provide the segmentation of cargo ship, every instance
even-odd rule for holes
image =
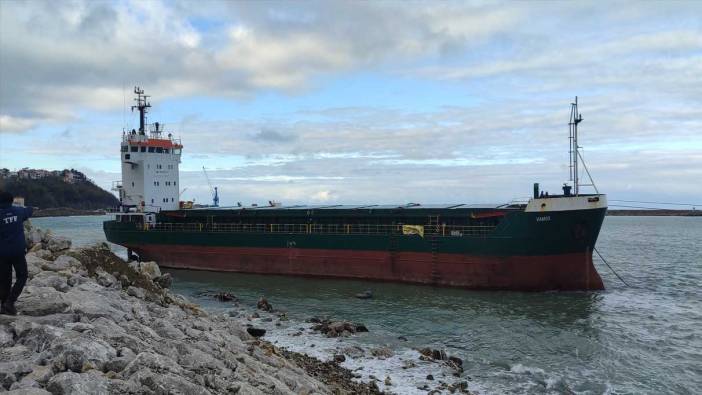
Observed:
[[[146,114],[150,104],[142,89],[135,88],[136,106],[140,114],[139,130],[123,131],[121,146],[122,180],[115,185],[122,206],[114,219],[103,223],[107,240],[127,248],[131,256],[143,260],[154,260],[164,267],[215,271],[400,282],[472,289],[529,291],[564,290],[602,290],[604,285],[593,264],[592,255],[607,208],[607,195],[597,193],[581,194],[580,187],[593,184],[580,184],[579,167],[586,169],[579,153],[577,128],[582,119],[577,109],[577,100],[571,104],[570,137],[570,180],[557,195],[539,191],[539,184],[534,184],[533,196],[528,201],[489,205],[463,204],[441,205],[406,204],[394,205],[280,205],[219,207],[216,203],[208,207],[192,208],[179,200],[179,165],[183,145],[157,123],[146,125]]]

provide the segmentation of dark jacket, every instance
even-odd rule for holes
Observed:
[[[26,246],[24,234],[23,222],[32,216],[32,208],[21,207],[17,207],[9,205],[0,205],[0,256],[5,257],[24,255],[26,251]]]

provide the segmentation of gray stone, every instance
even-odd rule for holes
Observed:
[[[115,358],[117,353],[115,349],[103,340],[86,336],[82,336],[67,342],[60,341],[53,345],[51,349],[54,355],[54,365],[59,371],[70,370],[74,372],[82,372],[88,364],[100,370],[102,370],[107,362]]]
[[[12,330],[9,326],[1,325],[0,326],[0,347],[9,347],[13,345],[14,343],[14,335]]]
[[[28,283],[30,285],[40,287],[50,287],[56,289],[57,291],[64,292],[70,287],[67,282],[66,278],[53,272],[43,271],[36,274]]]
[[[157,320],[152,326],[155,332],[159,335],[167,339],[180,340],[186,337],[183,332],[176,327],[170,322],[166,320]]]
[[[67,301],[64,293],[58,291],[52,287],[41,287],[27,286],[24,290],[17,302],[17,309],[23,314],[34,316],[40,316],[57,313],[63,313],[68,309],[70,305]]]
[[[54,253],[70,249],[71,245],[71,241],[67,238],[56,236],[52,236],[54,237],[49,238],[47,242],[47,246],[50,251]]]
[[[66,270],[77,269],[83,265],[77,259],[67,255],[61,255],[52,262],[48,262],[42,265],[42,269],[52,271],[62,271]]]
[[[126,291],[128,295],[142,299],[144,299],[145,295],[145,291],[141,288],[133,286],[129,286]]]
[[[35,251],[34,250],[33,254],[42,259],[50,261],[53,260],[54,257],[51,251],[44,249],[39,249]]]
[[[78,332],[82,332],[89,331],[94,329],[93,325],[86,323],[79,322],[75,323],[70,323],[64,324],[64,328]]]
[[[81,374],[73,372],[63,372],[51,378],[46,388],[54,395],[89,394],[109,394],[109,381],[104,375],[94,370]]]
[[[12,390],[6,393],[8,395],[52,395],[51,393],[41,388],[24,388],[20,389]]]
[[[105,287],[110,287],[116,284],[117,283],[117,279],[112,275],[104,271],[100,271],[98,274],[97,279],[98,284],[99,284]]]
[[[156,278],[161,276],[160,268],[156,262],[152,261],[143,262],[139,265],[139,269],[141,273],[152,280]]]
[[[22,361],[0,362],[0,386],[5,389],[9,389],[13,383],[21,379],[25,375],[32,371],[32,365],[31,361],[24,360]]]
[[[166,273],[156,278],[153,281],[161,287],[164,288],[170,288],[172,284],[172,277],[170,273]]]

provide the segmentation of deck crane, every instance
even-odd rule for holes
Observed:
[[[211,191],[212,197],[213,207],[218,207],[219,205],[219,201],[218,190],[217,186],[213,187],[211,183],[205,167],[203,165],[203,171]]]

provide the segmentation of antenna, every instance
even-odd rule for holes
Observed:
[[[581,186],[591,186],[595,189],[595,193],[599,193],[580,152],[580,148],[582,148],[578,143],[578,124],[583,120],[582,116],[578,111],[578,97],[576,96],[574,101],[571,105],[571,111],[569,125],[569,141],[570,145],[569,150],[570,160],[569,164],[570,176],[569,181],[573,182],[574,195],[578,197]],[[579,169],[580,163],[585,170],[590,181],[590,184],[580,184]]]
[[[150,95],[144,95],[144,90],[137,86],[134,88],[134,92],[138,97],[134,99],[138,104],[130,107],[133,112],[136,107],[139,111],[140,115],[140,124],[139,131],[144,134],[145,130],[145,125],[147,109],[152,106],[147,100]]]

